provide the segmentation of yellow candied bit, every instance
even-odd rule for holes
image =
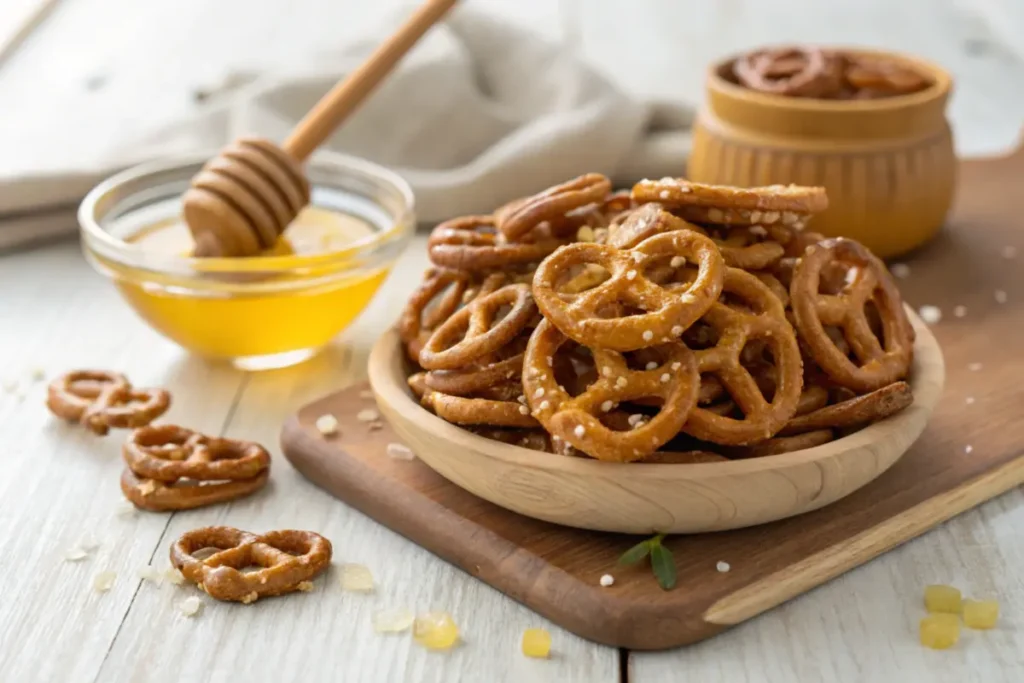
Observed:
[[[998,619],[999,609],[998,602],[994,600],[985,600],[981,601],[971,600],[965,600],[963,603],[963,621],[966,626],[973,629],[989,629],[994,628]]]
[[[551,636],[549,632],[544,629],[536,628],[531,628],[524,631],[522,641],[522,648],[523,654],[529,657],[542,658],[546,658],[549,656],[551,647]]]
[[[417,643],[429,649],[436,650],[447,650],[454,646],[459,640],[459,631],[451,616],[446,613],[426,613],[416,617],[413,624],[413,636]]]
[[[340,575],[339,580],[342,590],[346,591],[366,593],[374,591],[374,580],[371,572],[366,566],[359,564],[353,564],[343,564],[340,568]]]
[[[932,613],[941,613],[960,614],[962,609],[961,592],[956,587],[945,585],[928,585],[925,590],[924,598],[926,609]]]
[[[920,621],[920,641],[922,645],[934,649],[948,649],[958,642],[960,631],[960,621],[957,615],[945,613],[928,615]]]
[[[414,619],[414,615],[407,610],[399,608],[398,609],[382,610],[377,612],[372,615],[372,619],[374,630],[379,633],[398,633],[407,630],[412,626]]]

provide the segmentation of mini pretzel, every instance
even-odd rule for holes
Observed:
[[[753,228],[739,227],[728,230],[726,234],[721,237],[711,236],[721,252],[727,266],[748,270],[761,270],[769,268],[782,258],[785,253],[785,248],[780,244],[774,241],[762,241]]]
[[[830,428],[843,429],[876,422],[903,410],[913,402],[913,393],[908,383],[899,381],[865,395],[859,396],[794,417],[780,432],[785,435],[799,434],[815,430]]]
[[[474,300],[467,306],[454,314],[433,333],[420,352],[420,364],[429,370],[457,369],[499,350],[514,339],[534,318],[537,311],[529,286],[525,284],[506,285],[497,291]],[[512,307],[504,318],[497,320],[497,314],[505,307]]]
[[[825,188],[790,185],[778,185],[748,188],[702,184],[674,178],[664,178],[660,180],[642,180],[632,188],[633,200],[639,203],[658,202],[671,212],[679,214],[684,207],[699,207],[719,209],[721,216],[708,212],[704,221],[695,221],[722,224],[728,222],[743,222],[747,224],[768,226],[775,223],[792,224],[799,222],[801,214],[813,214],[824,210],[829,206]],[[736,210],[737,214],[727,214],[726,210]],[[730,215],[736,215],[738,220],[729,220]]]
[[[644,205],[634,210],[611,232],[607,243],[611,246],[621,249],[627,249],[632,248],[653,235],[685,229],[694,229],[703,232],[700,228],[664,210],[660,204],[653,202]]]
[[[912,357],[913,341],[912,331],[898,290],[882,263],[858,242],[837,237],[809,247],[795,269],[790,289],[792,308],[797,328],[814,360],[835,382],[859,392],[871,391],[904,378],[908,373]],[[837,262],[847,266],[848,282],[838,294],[820,294],[821,274],[825,266]],[[842,353],[826,333],[826,326],[840,327],[857,362]],[[872,330],[865,312],[867,303],[872,301],[878,311],[883,331],[881,344]]]
[[[417,398],[422,398],[429,390],[426,384],[426,373],[422,372],[411,374],[407,379],[407,383],[411,390]]]
[[[521,377],[523,354],[519,353],[509,358],[486,365],[453,370],[434,370],[425,375],[425,385],[433,390],[459,396],[466,396],[505,382]]]
[[[661,346],[665,360],[652,370],[630,370],[623,356],[611,350],[592,347],[595,364],[600,370],[597,380],[582,393],[573,397],[560,387],[547,360],[555,356],[567,339],[546,319],[535,330],[528,345],[524,361],[523,388],[534,415],[550,433],[593,457],[602,460],[627,462],[643,458],[674,437],[679,431],[696,402],[700,382],[693,353],[681,341]],[[603,425],[599,417],[608,412],[603,407],[646,397],[660,397],[663,406],[658,414],[629,431],[614,431]]]
[[[280,595],[302,589],[302,585],[316,577],[328,567],[332,556],[332,546],[329,540],[314,532],[294,530],[273,531],[258,535],[228,527],[206,527],[186,532],[170,548],[171,563],[189,580],[195,583],[212,597],[220,600],[250,603],[261,597]],[[201,560],[193,556],[196,551],[210,547],[221,550]],[[260,566],[260,570],[244,573],[240,571],[253,565]]]
[[[530,416],[529,412],[521,402],[509,400],[496,400],[480,398],[467,398],[447,395],[436,391],[428,390],[421,400],[425,406],[432,409],[439,417],[456,424],[533,428],[537,427],[537,420]]]
[[[46,404],[52,413],[66,420],[79,422],[98,435],[106,435],[110,428],[132,428],[144,426],[166,412],[170,404],[170,394],[164,389],[134,389],[123,374],[113,372],[93,370],[81,370],[68,373],[56,379],[49,385]]]
[[[136,430],[129,436],[122,449],[124,459],[130,469],[139,477],[169,482],[174,482],[181,478],[197,480],[242,480],[254,478],[270,466],[270,455],[263,447],[255,443],[230,439],[208,437],[188,429],[172,425],[146,426]]]
[[[555,224],[563,220],[568,213],[593,203],[602,203],[611,190],[611,183],[605,176],[595,173],[589,173],[548,189],[534,196],[520,200],[500,213],[498,227],[502,234],[510,241],[519,241],[543,222]]]
[[[759,443],[743,447],[730,448],[728,452],[731,457],[741,459],[762,457],[792,452],[816,447],[832,441],[834,437],[833,431],[829,429],[823,429],[792,436],[782,436],[769,439]]]
[[[779,95],[814,97],[821,97],[834,94],[840,89],[840,66],[835,57],[817,48],[805,47],[787,47],[756,52],[740,58],[734,63],[734,71],[737,78],[746,87],[762,92]]]
[[[153,511],[169,511],[191,509],[245,497],[259,490],[267,483],[269,476],[269,469],[265,469],[259,474],[249,479],[204,483],[182,480],[172,483],[138,477],[127,467],[122,473],[120,483],[122,491],[126,498],[138,508]]]
[[[580,344],[618,351],[630,351],[679,338],[688,326],[700,318],[716,300],[721,289],[724,266],[721,255],[711,240],[693,231],[684,230],[654,235],[627,252],[607,245],[576,243],[561,248],[542,262],[534,276],[533,293],[542,312],[559,330]],[[686,286],[671,292],[651,281],[645,273],[647,266],[675,255],[699,266],[696,277]],[[596,263],[611,273],[611,277],[594,288],[578,294],[559,291],[560,278],[574,267],[586,263]],[[604,318],[599,313],[611,305],[627,305],[646,312],[631,316]]]
[[[888,96],[914,93],[927,87],[931,83],[917,71],[903,66],[893,61],[869,58],[850,55],[843,75],[850,87],[866,92],[870,95]],[[858,93],[862,98],[866,95],[862,93]]]
[[[475,271],[514,266],[538,262],[561,245],[561,241],[550,238],[528,243],[524,242],[510,243],[503,235],[496,232],[494,217],[478,215],[458,218],[443,222],[434,228],[428,240],[428,251],[431,261],[439,266],[456,270]]]
[[[745,308],[737,308],[717,301],[702,319],[719,334],[716,346],[696,352],[700,374],[713,373],[725,387],[744,415],[742,420],[720,415],[699,406],[692,411],[683,431],[703,440],[726,445],[742,445],[764,440],[778,432],[795,413],[801,395],[802,381],[802,361],[794,333],[787,321],[780,302],[760,280],[742,270],[730,268],[726,272],[723,292],[741,300]],[[748,341],[760,338],[771,351],[775,366],[775,391],[771,402],[766,401],[750,372],[742,365],[740,357]]]
[[[399,336],[405,345],[410,359],[418,363],[420,351],[435,327],[450,317],[459,307],[470,282],[470,277],[466,272],[441,269],[429,269],[426,274],[425,279],[410,297],[403,311],[398,324]]]
[[[829,401],[829,392],[824,386],[813,384],[809,385],[805,382],[795,414],[798,417],[811,413],[825,407]],[[782,432],[786,434],[787,428],[783,428]],[[793,422],[793,419],[787,425],[788,428]]]

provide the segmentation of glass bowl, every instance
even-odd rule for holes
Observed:
[[[313,190],[308,212],[366,224],[363,235],[320,253],[298,254],[279,250],[252,258],[195,258],[183,253],[142,247],[127,240],[149,227],[180,219],[182,194],[211,153],[136,166],[103,181],[86,196],[78,210],[83,249],[92,266],[110,278],[129,305],[156,331],[188,350],[206,357],[227,360],[240,368],[250,370],[282,367],[306,360],[349,325],[370,302],[411,237],[415,224],[412,192],[407,183],[397,175],[368,161],[324,151],[313,156],[305,168]]]

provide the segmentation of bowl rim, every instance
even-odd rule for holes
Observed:
[[[799,43],[766,44],[752,49],[734,53],[710,63],[706,71],[706,86],[709,90],[768,106],[785,106],[793,110],[808,112],[878,112],[912,108],[948,94],[952,87],[952,77],[945,69],[933,62],[917,56],[887,49],[862,46],[830,45],[828,49],[868,56],[885,57],[901,62],[927,74],[933,81],[928,87],[917,92],[878,99],[854,100],[837,100],[797,97],[760,92],[730,81],[721,76],[721,70],[739,58],[756,50],[791,47]]]
[[[707,463],[645,463],[611,462],[545,453],[485,438],[444,420],[422,407],[411,395],[403,372],[405,355],[396,329],[392,328],[380,337],[371,350],[368,366],[369,381],[378,399],[399,414],[416,421],[450,443],[473,443],[477,452],[507,464],[583,476],[605,476],[619,468],[618,475],[632,478],[679,479],[682,473],[691,479],[728,477],[810,464],[829,459],[840,453],[864,447],[912,423],[920,410],[930,415],[942,395],[945,378],[945,366],[940,346],[932,333],[914,312],[906,309],[916,333],[913,370],[917,374],[909,380],[914,394],[914,402],[907,409],[839,439],[815,447],[771,456]],[[622,468],[630,468],[627,476]]]
[[[131,244],[112,235],[102,228],[97,217],[101,203],[123,185],[202,163],[216,155],[220,150],[205,150],[183,154],[167,156],[133,165],[109,176],[95,185],[79,204],[77,215],[83,247],[91,256],[109,261],[120,266],[166,275],[198,276],[220,273],[255,273],[275,275],[315,269],[319,272],[340,270],[347,273],[348,267],[362,262],[387,245],[409,237],[415,228],[415,201],[413,192],[407,181],[395,172],[365,159],[329,150],[319,150],[310,157],[306,164],[333,172],[370,179],[397,193],[400,199],[400,210],[387,228],[347,244],[342,248],[323,253],[295,255],[255,256],[242,259],[226,257],[201,258],[171,254],[144,253]]]

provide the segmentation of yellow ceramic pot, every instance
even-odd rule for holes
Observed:
[[[812,221],[811,228],[830,236],[846,236],[859,240],[883,258],[897,256],[927,242],[940,228],[953,200],[956,170],[952,134],[944,113],[952,82],[945,70],[924,61],[887,52],[864,50],[845,50],[852,53],[884,57],[908,65],[931,76],[932,86],[912,94],[873,100],[821,100],[780,96],[757,92],[737,84],[731,77],[732,58],[712,66],[707,80],[705,105],[696,123],[687,177],[697,182],[749,186],[793,183],[826,187],[830,208]]]

